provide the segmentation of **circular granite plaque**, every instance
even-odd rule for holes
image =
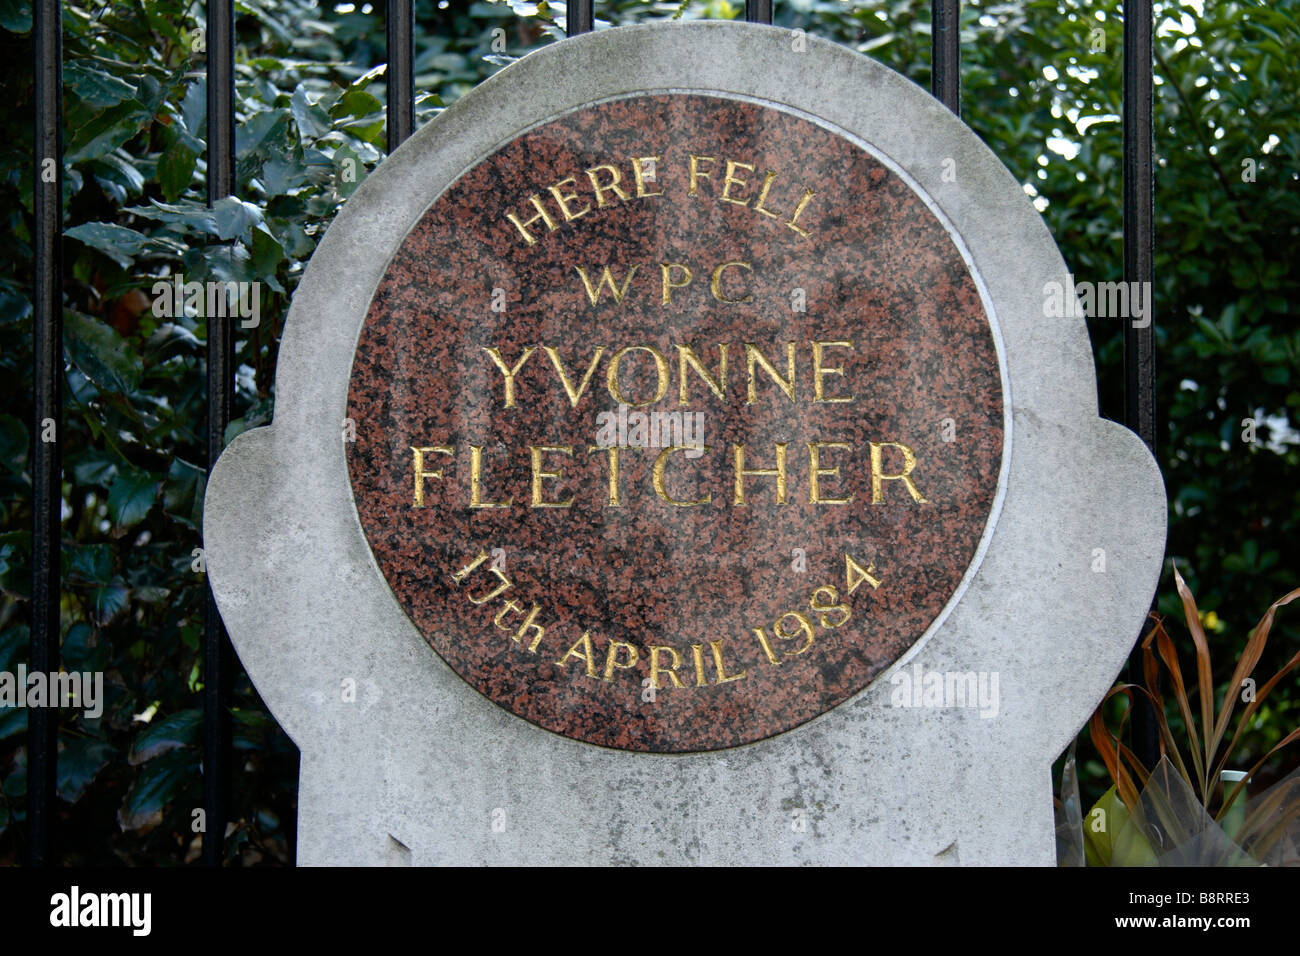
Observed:
[[[635,751],[697,752],[749,743],[797,727],[860,691],[935,625],[974,570],[1000,500],[1005,438],[1003,378],[990,309],[958,241],[909,178],[865,145],[809,116],[756,100],[685,91],[631,96],[595,103],[531,127],[467,170],[433,202],[399,247],[375,292],[356,348],[349,397],[349,468],[360,525],[395,596],[440,658],[489,700],[541,727],[589,743]]]

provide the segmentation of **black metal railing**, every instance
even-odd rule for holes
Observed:
[[[34,293],[33,510],[30,671],[49,672],[58,668],[60,573],[61,464],[63,352],[60,242],[62,237],[62,82],[60,5],[58,0],[34,0],[35,80]],[[1152,0],[1126,0],[1124,24],[1124,280],[1149,284],[1153,279],[1154,233],[1152,26]],[[204,863],[219,866],[229,817],[232,755],[230,700],[234,671],[233,654],[209,588],[207,592],[203,679]],[[207,181],[209,205],[235,193],[234,0],[207,0]],[[50,845],[57,756],[56,721],[49,708],[28,710],[27,863],[38,866],[58,861]],[[387,13],[387,146],[391,153],[414,131],[414,0],[390,0]],[[209,316],[207,352],[207,452],[209,469],[221,452],[234,396],[233,325],[230,317]],[[1125,326],[1125,422],[1155,452],[1154,322],[1141,327]],[[960,0],[932,0],[932,94],[960,116]],[[567,34],[573,36],[594,29],[593,0],[571,0],[567,9]],[[772,24],[772,0],[746,0],[745,17],[748,22]],[[1140,749],[1145,735],[1154,747],[1154,721],[1137,713],[1134,722]]]
[[[1123,276],[1128,288],[1154,289],[1154,194],[1153,35],[1152,0],[1125,0],[1123,55]],[[1154,456],[1156,449],[1154,316],[1141,327],[1128,320],[1124,327],[1124,423],[1139,435]],[[1158,754],[1158,728],[1152,702],[1140,693],[1133,698],[1133,742],[1135,752],[1148,768],[1155,765]],[[1128,681],[1140,686],[1145,684],[1139,640],[1128,665]]]
[[[62,263],[60,253],[62,226],[62,62],[60,6],[58,0],[36,0],[33,7],[35,52],[34,212],[35,216],[33,300],[33,513],[30,645],[29,670],[49,673],[57,668],[59,655],[61,473],[63,349],[62,342]],[[27,859],[32,866],[50,863],[49,818],[53,803],[57,754],[56,719],[49,709],[38,706],[27,711]]]
[[[203,693],[203,798],[204,802],[203,861],[216,866],[222,862],[222,846],[229,813],[232,752],[232,725],[230,706],[233,677],[233,652],[209,585],[205,585],[205,607]],[[207,185],[209,207],[235,193],[234,42],[234,0],[210,0],[206,3]],[[207,404],[206,447],[209,472],[224,448],[224,433],[230,420],[234,397],[234,345],[233,320],[219,312],[207,317]]]

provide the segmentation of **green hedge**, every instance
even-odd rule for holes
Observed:
[[[99,720],[66,714],[60,727],[58,840],[65,863],[182,863],[198,855],[191,811],[201,805],[200,728],[202,573],[195,569],[204,482],[203,317],[154,315],[152,286],[163,276],[260,282],[260,325],[238,333],[236,417],[227,436],[270,420],[276,350],[289,298],[325,226],[384,152],[383,8],[291,0],[237,3],[237,196],[210,210],[204,205],[205,100],[201,2],[137,1],[65,4],[65,384],[62,658],[67,669],[105,671],[109,705]],[[1170,556],[1179,560],[1225,650],[1215,656],[1225,667],[1264,607],[1297,583],[1300,449],[1291,426],[1299,409],[1300,327],[1292,301],[1300,298],[1300,171],[1299,5],[1207,2],[1203,17],[1170,3],[1157,3],[1157,315],[1161,458],[1170,498]],[[1077,279],[1121,279],[1121,25],[1115,0],[966,4],[963,16],[965,118],[1033,194]],[[0,168],[4,221],[0,240],[0,671],[26,659],[30,546],[32,127],[30,4],[0,0],[4,120]],[[514,57],[560,35],[546,3],[417,2],[417,114],[421,123]],[[291,860],[297,754],[242,677],[236,692],[235,828],[228,845],[231,860],[251,864]],[[808,1],[777,4],[777,23],[849,45],[926,85],[929,72],[928,3]],[[20,859],[25,782],[24,711],[0,711],[0,862]],[[1122,375],[1118,319],[1091,321],[1104,414],[1119,418]],[[617,23],[678,16],[736,18],[741,9],[725,1],[648,4],[622,1],[596,10]],[[1246,747],[1260,753],[1298,722],[1294,685],[1271,704]],[[1262,666],[1270,672],[1300,649],[1300,626],[1283,615]],[[1085,784],[1101,793],[1101,768],[1084,764]],[[1242,441],[1243,419],[1255,419],[1257,442]],[[1176,613],[1171,587],[1160,606]]]

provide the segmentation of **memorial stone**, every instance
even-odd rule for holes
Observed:
[[[1068,287],[1068,271],[1028,196],[974,134],[924,91],[864,57],[800,33],[716,21],[619,28],[568,40],[525,57],[466,95],[381,164],[338,214],[297,290],[281,344],[273,424],[240,435],[218,462],[206,495],[205,548],[214,594],[248,674],[301,750],[300,863],[1052,863],[1051,764],[1116,677],[1148,608],[1163,554],[1165,501],[1157,467],[1136,435],[1098,417],[1092,357],[1083,320],[1043,308],[1051,284]]]

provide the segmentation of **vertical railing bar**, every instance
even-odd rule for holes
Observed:
[[[414,132],[414,53],[413,42],[414,0],[389,0],[387,12],[387,147],[390,155]]]
[[[63,367],[62,326],[62,132],[61,5],[59,0],[38,0],[33,4],[35,77],[34,183],[33,198],[35,219],[33,313],[33,461],[32,575],[29,670],[47,673],[57,670],[59,655],[59,609],[61,586],[61,443],[63,439],[61,405]],[[27,864],[41,867],[52,862],[50,833],[57,764],[57,710],[49,706],[27,709]]]
[[[745,7],[745,20],[752,23],[773,24],[773,5],[772,0],[746,0]]]
[[[566,18],[566,34],[571,37],[580,34],[590,32],[594,29],[594,13],[593,0],[568,0]]]
[[[203,707],[203,780],[204,816],[203,863],[212,866],[221,865],[230,799],[232,748],[231,718],[232,652],[210,586],[206,587]],[[207,147],[208,205],[235,193],[234,46],[234,0],[207,0]],[[221,453],[233,403],[233,326],[227,316],[207,316],[207,408],[206,441],[209,474]]]
[[[1143,283],[1141,288],[1153,290],[1154,266],[1154,159],[1153,86],[1153,21],[1151,0],[1125,0],[1123,7],[1123,276],[1130,289],[1133,283]],[[1148,296],[1149,310],[1139,327],[1130,316],[1124,323],[1124,419],[1127,426],[1136,432],[1154,455],[1156,451],[1156,412],[1153,296]],[[1150,768],[1157,758],[1157,729],[1151,704],[1143,695],[1137,695],[1133,726],[1134,753]],[[1129,663],[1129,681],[1144,684],[1140,647],[1135,647]]]
[[[957,116],[961,116],[960,49],[960,0],[932,0],[931,9],[932,31],[932,94]]]

